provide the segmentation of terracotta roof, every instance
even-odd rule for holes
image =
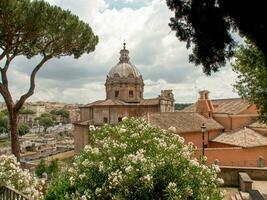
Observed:
[[[223,128],[219,123],[212,119],[208,119],[197,113],[183,112],[170,112],[168,113],[152,113],[147,116],[147,120],[151,125],[155,127],[159,127],[166,130],[171,126],[176,128],[176,132],[178,133],[193,132],[200,132],[201,127],[204,122],[207,128],[207,131],[212,130],[224,129]]]
[[[142,105],[140,106],[155,105],[159,105],[159,99],[155,98],[156,99],[144,99],[139,102],[135,103],[129,103],[118,99],[112,100],[113,99],[102,100],[96,101],[81,107],[81,108],[84,107],[101,106],[112,106],[116,105],[116,106],[120,105],[135,106]]]
[[[159,105],[159,99],[157,98],[153,99],[144,99],[140,101],[140,105]]]
[[[263,146],[267,145],[267,137],[266,137],[255,131],[249,128],[244,128],[237,131],[231,132],[226,132],[221,134],[211,141],[221,143],[228,144],[236,146],[245,147],[250,147]]]
[[[108,100],[102,100],[96,101],[86,105],[86,107],[97,106],[104,106],[119,105],[123,105],[127,104],[123,101],[119,100],[106,99]]]
[[[230,99],[219,99],[211,100],[212,103],[214,108],[214,113],[223,113],[232,114],[236,114],[240,113],[246,109],[250,106],[249,102],[240,98],[234,98]],[[196,103],[193,104],[185,108],[183,111],[190,112],[196,112]]]
[[[266,128],[267,130],[267,124],[261,123],[258,121],[255,122],[247,126],[250,128]]]

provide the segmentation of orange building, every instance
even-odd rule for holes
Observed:
[[[265,161],[267,158],[267,125],[259,123],[256,120],[258,113],[255,105],[251,105],[246,101],[239,98],[231,99],[224,99],[210,100],[208,96],[209,92],[205,90],[199,92],[200,95],[198,101],[190,106],[181,111],[172,113],[152,113],[147,116],[147,120],[152,126],[159,127],[166,130],[173,126],[175,131],[174,132],[185,138],[185,143],[193,142],[197,149],[197,156],[203,155],[203,147],[205,156],[208,158],[208,163],[214,163],[215,161],[221,165],[242,166],[251,166],[255,167],[260,166],[265,166]],[[206,129],[204,132],[200,129],[203,124],[205,125]]]
[[[206,138],[207,147],[204,151],[209,163],[216,161],[221,165],[242,166],[265,166],[265,161],[267,158],[267,125],[257,122],[258,112],[255,105],[251,105],[245,100],[239,98],[231,99],[224,99],[210,100],[208,96],[208,91],[204,90],[199,92],[200,96],[196,103],[184,109],[183,112],[202,114],[206,119],[212,119],[222,125],[223,129],[213,134],[213,138],[210,137]],[[198,141],[195,145],[199,147],[200,142]],[[201,154],[200,149],[198,154]]]

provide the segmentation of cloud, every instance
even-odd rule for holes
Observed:
[[[146,84],[144,96],[148,98],[156,97],[160,92],[161,89],[173,89],[175,96],[177,102],[191,102],[196,100],[198,89],[207,89],[211,91],[211,97],[218,98],[236,97],[231,85],[234,81],[235,75],[229,66],[224,68],[219,72],[210,77],[206,77],[202,72],[201,67],[196,67],[192,64],[188,62],[188,56],[191,50],[187,50],[184,43],[178,41],[174,32],[171,32],[168,25],[169,19],[173,14],[167,7],[165,1],[161,0],[155,0],[121,1],[110,0],[106,1],[102,0],[47,0],[52,4],[68,9],[90,25],[100,39],[95,51],[78,59],[70,57],[66,57],[49,61],[43,69],[38,74],[36,91],[30,100],[44,100],[85,103],[105,98],[105,92],[104,83],[109,70],[119,61],[119,52],[122,47],[123,40],[125,39],[127,43],[127,47],[130,51],[131,62],[137,67],[142,74]],[[27,90],[31,71],[40,58],[37,57],[31,60],[19,56],[15,61],[9,72],[10,84],[11,90],[17,99],[22,92]],[[132,5],[138,2],[138,6]],[[113,6],[117,4],[121,6]]]

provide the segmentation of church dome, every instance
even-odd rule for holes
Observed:
[[[126,44],[124,42],[124,46],[123,48],[120,52],[120,54],[121,54],[119,63],[113,67],[111,69],[108,74],[109,79],[110,78],[113,78],[117,76],[118,76],[121,78],[127,78],[133,76],[131,77],[137,78],[141,78],[141,75],[137,68],[129,61],[129,51],[125,48]]]
[[[126,78],[132,75],[133,77],[137,78],[141,77],[141,75],[137,68],[133,65],[130,63],[119,63],[111,69],[108,75],[108,77],[113,78],[117,75],[121,78]]]

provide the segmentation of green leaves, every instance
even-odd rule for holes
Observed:
[[[4,0],[0,2],[0,47],[2,50],[6,50],[10,53],[18,55],[24,55],[30,58],[36,55],[40,54],[44,56],[58,57],[68,55],[72,55],[76,58],[80,57],[83,53],[86,53],[92,52],[98,42],[98,38],[93,32],[89,25],[79,20],[80,19],[69,11],[62,10],[60,7],[54,6],[50,6],[48,2],[43,1],[17,0]]]
[[[20,136],[22,136],[30,132],[30,128],[28,124],[26,123],[19,123],[18,128],[18,132]]]
[[[54,122],[52,118],[47,116],[42,116],[44,117],[40,117],[39,120],[39,124],[44,127],[45,133],[47,129],[47,128],[53,126],[54,124]]]
[[[242,98],[247,99],[250,103],[255,104],[259,110],[260,114],[260,120],[266,123],[267,121],[267,69],[265,65],[265,61],[263,55],[254,45],[247,41],[246,46],[241,45],[235,53],[235,61],[232,65],[234,70],[238,74],[238,78],[234,86],[238,93]]]
[[[60,7],[52,6],[43,0],[0,0],[0,63],[4,66],[0,66],[1,79],[0,84],[0,92],[4,99],[10,113],[11,129],[11,134],[12,152],[19,158],[19,145],[16,120],[19,111],[27,99],[34,94],[35,86],[35,80],[37,72],[42,68],[47,61],[55,57],[59,58],[62,56],[74,56],[74,58],[78,58],[84,53],[89,53],[93,51],[98,42],[98,37],[93,32],[90,26],[82,21],[76,16],[69,11],[62,10]],[[7,73],[10,65],[15,57],[20,56],[20,55],[29,58],[39,55],[41,58],[39,62],[34,66],[30,76],[30,87],[19,99],[15,104],[12,96],[9,90]],[[52,124],[52,120],[48,118],[42,119],[46,130],[47,126]]]
[[[60,177],[51,184],[46,199],[62,199],[63,195],[65,199],[152,199],[197,199],[204,200],[208,199],[217,200],[221,200],[222,196],[219,191],[218,186],[217,172],[213,166],[208,167],[201,161],[197,161],[194,157],[194,149],[193,145],[183,145],[184,139],[170,131],[164,131],[150,126],[142,120],[130,118],[132,119],[124,119],[119,125],[115,126],[107,124],[98,129],[89,131],[89,143],[81,154],[75,158],[73,165]],[[55,192],[60,195],[55,196]]]
[[[169,24],[172,30],[175,31],[179,40],[187,42],[187,48],[189,48],[191,43],[193,44],[192,49],[192,53],[188,60],[196,65],[203,65],[203,72],[208,75],[219,70],[223,66],[226,64],[227,59],[232,57],[236,46],[235,37],[233,37],[233,31],[238,32],[241,37],[244,36],[254,42],[265,58],[265,66],[266,64],[267,53],[266,32],[266,25],[264,5],[263,2],[252,3],[249,1],[243,2],[245,1],[211,0],[167,0],[168,7],[174,12],[175,16],[171,18]],[[258,13],[254,15],[247,15],[247,13],[253,13]]]

